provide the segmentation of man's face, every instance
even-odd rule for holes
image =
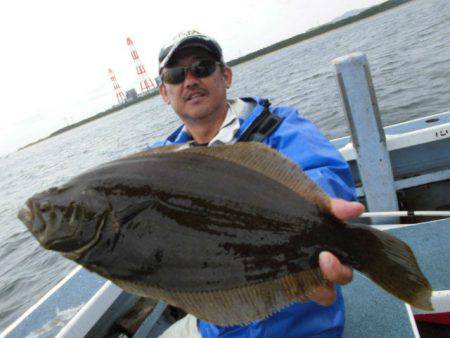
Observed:
[[[215,71],[209,76],[202,78],[197,78],[189,71],[187,70],[185,80],[179,84],[174,84],[162,83],[159,88],[161,95],[166,103],[170,104],[179,117],[185,122],[192,122],[204,120],[213,120],[217,118],[224,118],[227,110],[226,95],[227,88],[231,85],[232,75],[231,69],[225,66],[222,72],[220,66],[216,66]],[[200,48],[188,48],[178,51],[173,57],[170,67],[187,67],[198,60],[209,59],[213,60],[213,57],[206,51]]]

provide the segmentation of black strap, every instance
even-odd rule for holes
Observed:
[[[278,116],[269,110],[270,102],[266,99],[263,103],[264,109],[262,113],[256,118],[239,138],[236,142],[247,142],[252,141],[261,142],[277,128],[280,123],[282,119]]]
[[[204,147],[208,146],[209,143],[198,143],[195,141],[191,141],[190,144],[191,147]]]

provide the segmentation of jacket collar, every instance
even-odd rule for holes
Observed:
[[[240,122],[245,121],[255,110],[259,103],[260,99],[255,97],[248,97],[244,98],[231,99],[227,100],[230,108],[237,117]],[[177,130],[170,135],[167,139],[170,143],[183,143],[188,142],[192,140],[191,136],[189,135],[182,124]],[[240,128],[237,133],[236,136],[240,135],[242,131],[242,123]]]

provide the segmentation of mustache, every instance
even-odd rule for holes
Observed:
[[[195,84],[187,91],[183,97],[184,100],[188,100],[192,95],[197,94],[205,95],[209,93],[208,90],[205,89],[196,84]]]

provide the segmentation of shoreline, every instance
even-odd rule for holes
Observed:
[[[226,62],[228,66],[234,66],[252,60],[256,58],[309,39],[359,21],[410,2],[414,0],[389,0],[364,10],[357,14],[337,21],[328,23],[311,29],[305,32],[286,39],[271,45],[255,51],[238,58]],[[55,131],[48,136],[26,145],[16,150],[19,151],[58,135],[75,128],[116,112],[133,105],[159,95],[158,90],[153,90],[149,93],[141,96],[131,101],[118,105],[112,107],[90,117],[64,127]]]

